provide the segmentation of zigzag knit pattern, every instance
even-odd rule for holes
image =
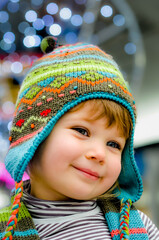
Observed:
[[[59,106],[62,106],[84,94],[101,91],[113,94],[127,100],[131,105],[135,112],[135,103],[133,98],[124,79],[115,62],[110,55],[107,54],[99,48],[90,44],[85,44],[77,43],[77,44],[59,47],[52,52],[39,59],[32,67],[25,79],[21,87],[17,101],[13,124],[10,135],[11,147],[16,145],[12,143],[20,143],[24,140],[25,142],[26,136],[32,136],[32,133],[42,129],[59,110]],[[21,138],[21,142],[17,140]]]

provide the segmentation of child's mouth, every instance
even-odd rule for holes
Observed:
[[[100,176],[99,175],[97,172],[94,172],[88,169],[84,168],[76,167],[75,166],[73,167],[82,173],[82,174],[89,178],[93,180],[95,180],[99,179]]]

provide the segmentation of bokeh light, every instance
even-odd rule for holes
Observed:
[[[16,47],[15,43],[13,43],[9,46],[11,47],[7,50],[5,51],[8,53],[14,53],[16,51]]]
[[[24,33],[26,28],[30,27],[29,23],[24,21],[22,22],[18,25],[18,28],[19,32]]]
[[[28,65],[28,67],[31,63],[31,59],[28,55],[24,55],[20,57],[20,62],[24,65]]]
[[[35,40],[34,48],[35,47],[36,47],[40,46],[41,42],[41,37],[39,35],[35,35],[33,36]]]
[[[39,18],[37,18],[33,23],[33,27],[37,30],[42,30],[43,29],[45,25],[43,20]]]
[[[36,21],[37,17],[37,13],[35,11],[31,10],[30,10],[28,11],[27,11],[25,15],[25,19],[29,22],[32,22]]]
[[[136,45],[134,43],[130,42],[128,43],[124,46],[124,48],[125,52],[129,55],[132,55],[136,53]]]
[[[83,21],[83,19],[80,15],[76,14],[71,17],[71,21],[72,25],[77,26],[78,26],[82,25]]]
[[[40,45],[41,41],[41,40],[40,36],[36,35],[31,35],[33,36],[27,36],[23,39],[23,43],[27,48],[36,47]]]
[[[7,129],[8,127],[8,131],[10,131],[11,130],[12,122],[11,120],[8,124]]]
[[[12,13],[17,13],[15,12],[19,11],[19,3],[13,2],[9,2],[7,6],[8,11]]]
[[[8,60],[3,62],[1,67],[3,72],[6,73],[10,73],[11,71],[11,66],[12,62]]]
[[[12,32],[6,32],[3,37],[4,41],[9,44],[13,43],[15,40],[15,34]]]
[[[84,21],[88,24],[90,24],[94,22],[95,21],[95,17],[93,12],[85,12],[83,16]]]
[[[123,15],[119,14],[118,14],[114,16],[113,19],[113,23],[117,26],[123,26],[125,23],[125,17]]]
[[[58,11],[58,5],[55,3],[50,3],[46,6],[46,10],[49,14],[53,14],[52,15],[57,13]]]
[[[35,28],[31,27],[26,27],[28,28],[25,28],[24,34],[26,35],[24,36],[31,35],[35,35],[36,33],[36,32]]]
[[[17,61],[11,64],[11,71],[16,74],[18,74],[22,72],[23,71],[23,67],[22,63],[19,62]]]
[[[9,14],[5,11],[0,11],[0,23],[4,23],[8,21],[9,19]]]
[[[14,106],[13,102],[9,101],[7,101],[3,103],[2,106],[2,110],[4,113],[9,115],[14,113],[15,105]]]
[[[45,26],[49,27],[50,26],[54,23],[54,21],[53,17],[49,15],[45,15],[45,17],[44,15],[42,19],[44,22]]]
[[[60,13],[60,17],[64,20],[69,20],[70,19],[72,15],[72,11],[68,8],[64,7],[66,8],[63,8],[61,9],[59,15]]]
[[[34,46],[35,42],[35,40],[33,36],[26,36],[23,40],[24,47],[25,46],[28,48],[30,48]]]
[[[113,13],[113,10],[111,6],[107,5],[106,5],[102,7],[100,11],[102,15],[102,16],[107,17],[111,17]]]
[[[5,51],[9,50],[11,48],[11,44],[9,43],[7,43],[3,40],[1,40],[0,43],[0,47]]]
[[[54,35],[52,36],[56,36],[60,35],[62,30],[60,25],[58,24],[54,24],[50,26],[49,30],[50,34]]]
[[[77,42],[77,34],[73,32],[70,32],[65,35],[65,39],[68,44],[72,44]]]

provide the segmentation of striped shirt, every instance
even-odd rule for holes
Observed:
[[[32,217],[34,223],[39,235],[40,239],[47,240],[59,240],[63,239],[68,240],[72,240],[76,239],[81,240],[110,240],[111,238],[107,223],[103,214],[100,208],[97,204],[96,200],[84,201],[75,200],[65,201],[51,201],[41,200],[34,197],[29,194],[29,190],[30,186],[29,185],[25,188],[23,196],[23,200],[26,206]],[[159,239],[159,231],[149,218],[143,213],[139,211],[139,213],[147,231],[150,240],[155,240]]]

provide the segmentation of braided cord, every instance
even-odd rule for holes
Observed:
[[[120,232],[120,240],[129,240],[129,214],[132,203],[131,199],[129,199],[125,202],[121,202],[120,217],[120,229],[119,234]]]
[[[12,206],[10,218],[9,218],[5,232],[3,237],[2,240],[12,240],[13,238],[14,230],[17,224],[18,215],[19,209],[21,205],[20,201],[23,193],[23,181],[20,181],[18,184],[16,181],[15,185],[15,189],[16,188],[14,201]]]

